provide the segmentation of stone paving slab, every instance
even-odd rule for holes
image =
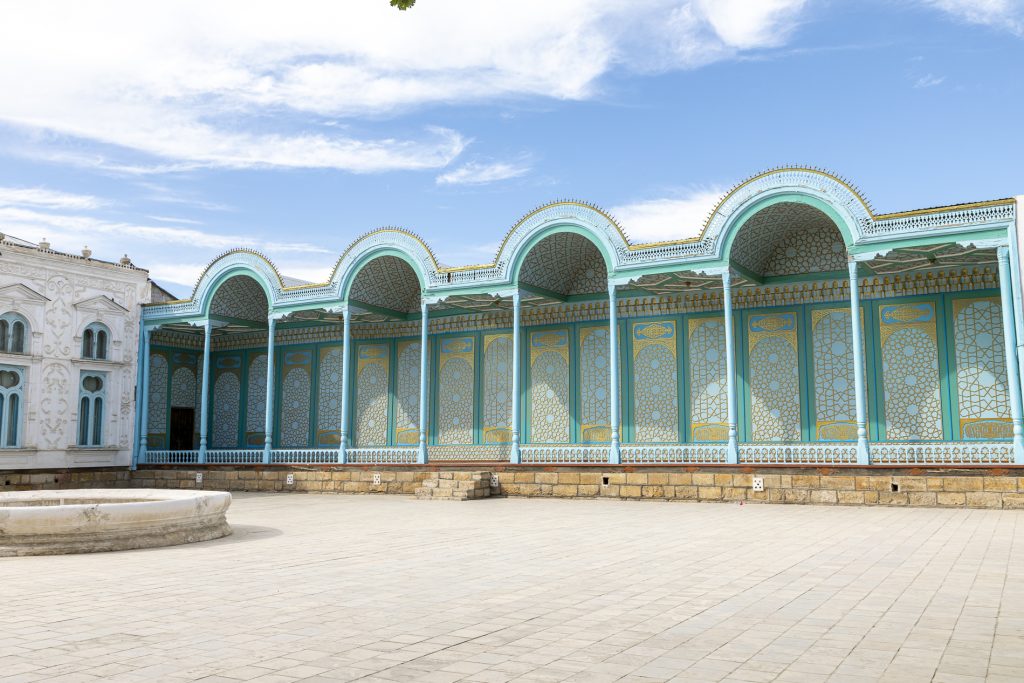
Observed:
[[[241,494],[228,513],[235,535],[196,545],[92,555],[0,559],[0,681],[177,681],[289,683],[293,681],[824,681],[1024,681],[1024,519],[1018,511],[663,503],[586,500],[491,499],[469,506],[433,505],[399,496]]]

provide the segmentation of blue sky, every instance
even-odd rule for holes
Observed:
[[[205,263],[228,247],[249,246],[267,253],[285,273],[316,282],[325,278],[342,250],[360,234],[384,225],[399,225],[424,235],[444,264],[489,263],[503,234],[522,213],[556,198],[583,198],[612,211],[635,242],[694,236],[718,195],[753,173],[788,163],[831,168],[857,184],[878,213],[1024,194],[1024,0],[817,1],[813,0],[477,0],[422,0],[410,11],[398,12],[384,0],[278,3],[26,3],[0,2],[0,231],[74,253],[87,244],[97,257],[114,260],[125,253],[171,291],[186,296]]]

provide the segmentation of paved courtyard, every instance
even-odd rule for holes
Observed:
[[[875,681],[1024,681],[1024,516],[1012,511],[700,504],[576,500],[497,499],[470,503],[425,502],[397,496],[237,495],[229,517],[236,531],[230,538],[189,546],[108,554],[0,559],[0,681],[442,681]]]

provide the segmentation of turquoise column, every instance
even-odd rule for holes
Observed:
[[[203,373],[201,387],[200,441],[199,446],[198,462],[203,465],[206,461],[207,453],[208,418],[209,390],[210,362],[210,355],[212,331],[212,323],[208,318],[204,323]]]
[[[343,464],[347,463],[348,431],[349,359],[351,352],[351,318],[349,305],[345,304],[341,310],[343,317],[343,340],[341,382],[342,386],[341,397],[340,444],[339,443],[338,463]]]
[[[609,464],[621,464],[620,434],[619,363],[617,313],[617,298],[616,285],[609,281],[609,317],[610,391],[609,395],[610,407],[610,420],[611,442],[609,454]]]
[[[727,463],[738,463],[739,459],[737,437],[737,404],[734,327],[733,318],[731,288],[731,274],[728,266],[722,274],[723,292],[723,304],[726,348],[727,394],[727,418],[728,430]]]
[[[1017,344],[1011,283],[1011,274],[1008,247],[1000,246],[997,250],[1000,286],[1002,319],[1004,334],[1004,346],[1013,432],[1014,463],[1024,465],[1024,417],[1022,405],[1020,369],[1016,351]]]
[[[142,341],[142,387],[141,404],[139,408],[141,414],[138,462],[145,463],[147,457],[148,435],[148,417],[150,366],[150,354],[151,328],[143,328]]]
[[[427,371],[427,350],[429,321],[428,316],[428,305],[426,299],[421,300],[420,367],[419,426],[419,444],[417,462],[424,465],[428,459],[426,438],[427,432],[427,402],[429,378]]]
[[[858,263],[851,257],[848,263],[850,282],[851,326],[852,324],[853,363],[855,391],[855,402],[857,437],[857,444],[856,455],[858,464],[870,464],[870,453],[867,434],[867,414],[864,349],[862,330],[859,290]]]
[[[514,464],[521,464],[520,437],[520,359],[521,355],[520,346],[520,320],[521,298],[520,292],[517,288],[512,295],[513,303],[512,384],[512,440],[510,456],[510,462]]]
[[[270,464],[272,455],[274,418],[273,417],[275,372],[274,365],[275,356],[274,351],[274,344],[277,318],[272,313],[268,318],[267,374],[266,387],[265,416],[265,440],[263,452],[263,464]]]

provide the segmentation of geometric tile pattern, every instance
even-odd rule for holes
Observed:
[[[800,374],[797,345],[797,317],[795,313],[749,314],[748,319],[750,410],[751,442],[797,441],[801,438]]]
[[[579,382],[578,411],[581,443],[610,443],[609,401],[610,387],[609,360],[609,334],[607,325],[600,327],[582,327],[579,332]]]
[[[319,351],[317,400],[316,404],[317,424],[315,445],[319,447],[340,445],[341,395],[341,376],[342,346],[324,346]]]
[[[959,407],[959,426],[962,438],[984,440],[999,438],[1012,438],[1002,322],[1002,310],[998,298],[985,299],[959,299],[954,301],[954,335],[957,387]]]
[[[698,318],[689,320],[689,346],[688,350],[691,435],[694,442],[726,441],[728,437],[727,412],[727,382],[725,336],[725,327],[722,318]]]
[[[312,351],[307,351],[283,352],[282,384],[280,394],[280,429],[279,440],[282,448],[299,448],[309,446],[310,436],[310,424]]]
[[[475,379],[474,374],[475,336],[445,337],[440,339],[437,402],[437,430],[436,441],[440,444],[471,444],[474,440],[473,428]]]
[[[418,444],[419,437],[420,367],[420,340],[404,340],[397,343],[396,360],[396,385],[394,401],[394,414],[395,443],[402,445]]]
[[[635,433],[634,441],[640,443],[678,443],[678,427],[679,421],[677,363],[676,344],[677,338],[675,321],[646,321],[632,324],[633,362],[633,420]]]
[[[229,449],[238,447],[238,428],[240,404],[240,378],[237,369],[223,369],[217,368],[213,389],[213,397],[214,409],[211,444],[213,448]],[[228,360],[222,357],[221,361]]]
[[[416,273],[407,262],[396,256],[386,255],[375,258],[364,265],[355,277],[350,290],[349,299],[355,301],[408,313],[418,311],[420,304],[420,285]]]
[[[856,440],[856,417],[855,378],[853,366],[851,314],[849,308],[817,309],[812,312],[812,336],[813,372],[816,425],[816,441],[843,441]]]
[[[567,329],[532,331],[529,336],[530,358],[530,443],[569,443],[571,424],[570,411],[569,346]]]
[[[501,334],[486,334],[483,338],[483,440],[485,444],[511,443],[512,381],[512,334]]]
[[[219,286],[210,303],[210,315],[221,316],[258,322],[266,322],[268,312],[268,304],[266,295],[262,287],[252,278],[241,274],[230,278]]]
[[[886,436],[888,440],[905,441],[943,438],[942,411],[940,393],[938,347],[936,339],[935,305],[929,301],[920,303],[883,305],[880,309],[880,331]]]
[[[533,247],[522,263],[519,275],[519,282],[549,290],[562,295],[589,294],[607,291],[607,269],[601,252],[589,239],[574,233],[556,233],[545,238]]]
[[[150,353],[149,370],[148,425],[147,439],[152,439],[150,435],[155,436],[159,435],[161,441],[166,434],[167,424],[167,398],[169,371],[166,354],[158,352]],[[159,448],[161,444],[157,444],[150,440],[147,446]]]
[[[247,446],[263,446],[265,441],[265,419],[267,372],[267,353],[250,354],[247,383],[245,440]]]
[[[354,442],[357,447],[383,446],[387,444],[389,377],[388,345],[379,344],[362,344],[357,347],[357,356],[355,384],[356,401]]]

